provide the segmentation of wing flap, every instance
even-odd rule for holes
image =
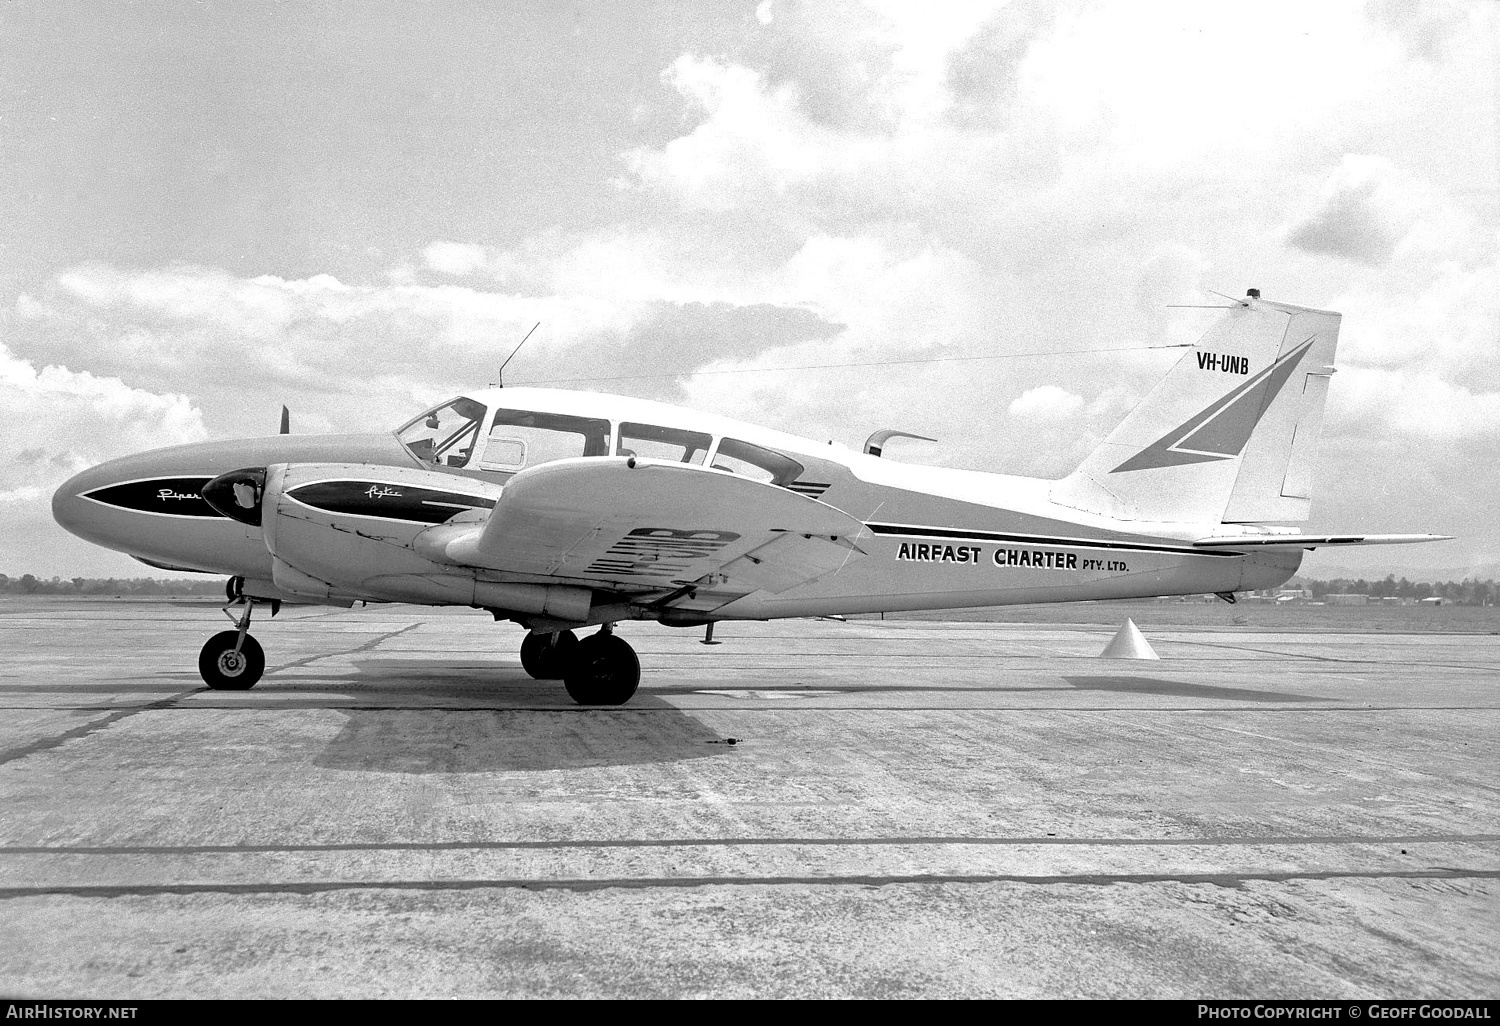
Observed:
[[[750,586],[749,590],[762,590],[776,594],[840,568],[858,551],[851,542],[834,537],[783,532],[769,542],[725,565],[721,571],[732,583],[742,582]]]
[[[1253,535],[1233,537],[1215,537],[1198,540],[1192,543],[1195,548],[1252,548],[1256,549],[1277,548],[1284,549],[1297,548],[1306,549],[1329,546],[1411,544],[1445,540],[1451,540],[1451,536],[1424,534],[1364,534],[1360,535]]]

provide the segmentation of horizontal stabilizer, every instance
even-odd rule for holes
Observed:
[[[1367,534],[1363,535],[1255,535],[1235,537],[1214,537],[1193,542],[1194,548],[1252,548],[1309,549],[1325,546],[1409,544],[1447,540],[1452,540],[1452,536],[1424,534]]]

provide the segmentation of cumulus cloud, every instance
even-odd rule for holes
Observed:
[[[123,556],[94,547],[64,532],[51,519],[50,496],[63,481],[80,470],[112,458],[150,449],[205,440],[209,435],[201,409],[186,395],[141,388],[112,377],[55,365],[38,366],[0,345],[0,408],[6,412],[7,455],[0,456],[0,534],[8,544],[0,570],[18,577],[22,572],[115,575],[143,574],[144,569]]]
[[[1361,429],[1374,435],[1386,430],[1430,440],[1452,440],[1469,437],[1500,437],[1500,390],[1484,392],[1449,382],[1426,370],[1400,371],[1383,368],[1348,368],[1337,376],[1336,387],[1330,397],[1330,412],[1336,429]]]
[[[1416,216],[1402,196],[1403,182],[1392,162],[1384,157],[1351,154],[1344,157],[1340,165],[1326,181],[1318,205],[1288,233],[1287,240],[1290,245],[1308,252],[1333,255],[1377,266],[1388,260],[1411,226]]]
[[[1081,397],[1057,386],[1048,384],[1027,390],[1009,404],[1008,411],[1012,416],[1042,420],[1055,420],[1071,416],[1084,406],[1084,401]]]
[[[487,248],[480,245],[441,241],[436,241],[427,246],[422,254],[425,265],[431,270],[449,275],[460,276],[470,275],[487,267],[489,260]]]
[[[746,202],[796,203],[805,216],[878,219],[894,212],[980,210],[1010,205],[1006,184],[1054,179],[1070,170],[1086,175],[1102,157],[1114,173],[1234,157],[1264,158],[1289,130],[1311,125],[1348,100],[1390,63],[1353,33],[1345,11],[1302,9],[1247,19],[1238,10],[1197,5],[1089,6],[1064,19],[1049,5],[1022,3],[930,6],[871,3],[825,11],[825,5],[776,5],[768,11],[772,31],[784,21],[808,22],[757,63],[755,51],[738,60],[684,53],[664,71],[663,82],[702,117],[691,131],[660,146],[640,146],[624,155],[632,182],[701,209],[729,209]],[[1293,16],[1304,31],[1289,35],[1281,26]]]
[[[1441,59],[1449,41],[1460,33],[1471,16],[1476,5],[1458,0],[1423,0],[1419,4],[1408,0],[1370,0],[1365,6],[1365,14],[1372,22],[1396,34],[1407,51],[1417,58],[1434,63]]]
[[[139,271],[93,264],[72,268],[53,280],[45,304],[33,300],[11,314],[13,341],[28,358],[134,378],[162,391],[188,392],[212,412],[219,429],[241,434],[264,421],[265,392],[294,407],[301,430],[369,429],[373,410],[405,410],[431,397],[487,384],[508,352],[539,321],[542,326],[508,370],[509,379],[551,381],[663,375],[654,397],[675,398],[673,378],[714,360],[745,357],[790,342],[826,340],[843,329],[810,305],[755,301],[697,279],[690,259],[674,264],[681,274],[643,269],[628,246],[606,237],[553,248],[549,258],[459,244],[436,244],[427,250],[452,257],[441,265],[504,278],[524,264],[528,291],[496,291],[449,283],[346,284],[325,274],[297,280],[268,276],[241,278],[215,268],[184,267]],[[598,286],[605,265],[622,269],[609,286]]]
[[[1337,307],[1347,311],[1340,341],[1340,363],[1397,370],[1409,367],[1482,388],[1500,388],[1500,367],[1494,357],[1500,323],[1500,263],[1491,261],[1472,268],[1445,262],[1422,284],[1354,291],[1336,300]]]
[[[527,295],[486,291],[452,284],[352,286],[324,274],[296,280],[264,275],[245,279],[214,268],[183,267],[135,272],[92,263],[59,274],[47,297],[50,316],[17,321],[17,337],[29,356],[140,377],[178,390],[250,379],[313,390],[335,388],[347,375],[410,375],[414,370],[450,366],[467,371],[542,319],[549,329],[538,348],[569,345],[601,333],[628,332],[643,312],[639,304],[608,302],[587,296]]]
[[[757,12],[766,30],[760,34],[751,58],[765,69],[767,83],[773,90],[786,88],[794,97],[799,109],[814,123],[839,128],[875,128],[885,123],[891,112],[876,102],[879,84],[892,76],[899,43],[883,33],[878,19],[871,17],[868,7],[853,0],[782,0],[761,5]]]
[[[15,504],[45,497],[65,478],[92,464],[135,451],[201,440],[208,436],[201,413],[185,395],[154,392],[129,385],[118,379],[51,365],[39,368],[0,345],[0,408],[7,410],[8,456],[0,460],[0,496]]]
[[[977,128],[1004,127],[1020,95],[1022,66],[1034,41],[1055,28],[1057,16],[1056,6],[1041,0],[1015,0],[990,17],[973,36],[949,55],[947,62],[947,84],[952,96],[952,116],[962,126]]]
[[[624,154],[629,184],[664,195],[695,209],[721,211],[770,202],[797,216],[838,219],[843,225],[912,213],[914,207],[935,209],[946,195],[971,193],[1035,163],[1035,146],[1017,146],[1003,135],[966,132],[956,122],[948,59],[974,36],[1000,4],[944,5],[937,7],[869,3],[837,5],[775,5],[770,27],[788,26],[758,65],[685,53],[663,71],[662,82],[701,117],[692,131],[660,146],[640,146]],[[961,69],[956,80],[971,92],[982,89],[977,76]],[[818,32],[796,28],[803,23],[822,26]]]

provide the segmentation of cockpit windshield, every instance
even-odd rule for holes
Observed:
[[[398,430],[397,437],[412,453],[425,462],[454,467],[465,467],[471,458],[486,412],[486,406],[472,399],[460,397],[427,411]]]

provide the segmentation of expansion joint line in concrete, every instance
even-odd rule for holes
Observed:
[[[1416,660],[1391,660],[1328,656],[1309,653],[1287,652],[1219,642],[1180,640],[1174,640],[1175,644],[1253,653],[1259,655],[1268,655],[1284,658],[1330,663],[1379,666],[1397,666],[1484,671],[1498,671],[1500,667],[1476,663],[1459,664],[1439,663]]]
[[[177,702],[198,690],[194,689],[175,694],[167,698],[146,704],[117,710],[107,715],[55,736],[38,740],[27,745],[0,751],[0,765],[20,760],[39,752],[59,747],[69,741],[82,738],[111,726],[129,717],[143,712],[169,709]]]
[[[1250,847],[1500,843],[1500,833],[1447,834],[1225,836],[1221,837],[975,836],[796,837],[612,838],[605,839],[408,841],[257,844],[135,845],[74,845],[0,846],[0,857],[33,855],[152,856],[275,854],[316,854],[346,852],[429,852],[691,848],[781,847],[942,847],[985,846],[1014,847],[1046,846],[1119,847]]]
[[[499,889],[589,891],[612,889],[691,888],[718,886],[837,886],[880,887],[906,885],[986,885],[991,884],[1101,886],[1169,884],[1203,884],[1238,890],[1248,883],[1267,882],[1361,880],[1500,880],[1500,870],[1439,867],[1408,871],[1355,871],[1037,875],[1009,874],[955,874],[735,876],[539,879],[515,878],[412,880],[408,879],[164,884],[119,884],[0,887],[0,900],[61,895],[98,898],[216,893],[235,894],[312,894],[355,890],[390,891],[462,891]]]
[[[265,672],[269,674],[303,666],[325,659],[343,656],[352,656],[371,651],[387,641],[422,626],[422,622],[418,621],[396,630],[384,633],[351,649],[334,652],[326,652],[267,668]]]
[[[107,728],[131,716],[150,711],[161,711],[173,708],[180,700],[202,690],[196,688],[177,693],[151,703],[113,711],[102,717],[57,735],[0,752],[0,766],[17,761],[39,752],[57,748],[70,741],[82,738]],[[390,639],[417,628],[420,622],[388,632],[343,652],[327,653],[271,668],[275,670],[283,670],[338,655],[353,655],[372,650]]]

